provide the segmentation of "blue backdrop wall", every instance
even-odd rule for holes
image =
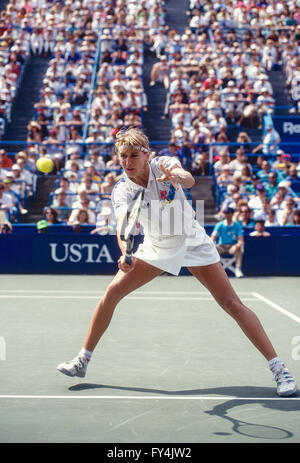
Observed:
[[[87,233],[74,233],[58,227],[48,234],[37,234],[35,228],[25,227],[19,227],[17,232],[10,235],[0,235],[0,273],[18,274],[114,274],[117,270],[117,263],[120,253],[115,236],[107,236],[91,235]],[[243,271],[247,276],[262,275],[300,275],[300,231],[298,227],[275,228],[271,228],[272,236],[267,238],[256,238],[248,236],[250,229],[245,232],[245,251],[243,265]],[[213,227],[205,227],[209,235]],[[184,268],[181,274],[189,274]]]

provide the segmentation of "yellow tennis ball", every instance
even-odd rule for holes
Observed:
[[[53,170],[54,164],[52,160],[50,158],[46,157],[42,157],[37,160],[36,165],[37,168],[40,172],[47,173],[51,172]]]

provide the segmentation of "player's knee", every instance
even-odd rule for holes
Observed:
[[[117,304],[125,295],[122,290],[122,289],[118,283],[113,282],[108,285],[105,294],[104,298],[115,304]]]
[[[225,297],[221,302],[221,307],[230,315],[234,318],[237,319],[241,318],[245,312],[245,307],[239,299],[235,297],[229,296],[230,297]]]

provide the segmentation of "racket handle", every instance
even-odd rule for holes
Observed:
[[[131,238],[127,241],[126,245],[125,258],[125,262],[130,265],[131,265],[132,261],[132,254],[134,242],[133,238]]]
[[[131,265],[132,261],[132,258],[131,253],[126,252],[125,255],[125,262],[129,265]]]

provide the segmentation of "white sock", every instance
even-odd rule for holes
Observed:
[[[89,361],[91,359],[93,352],[85,349],[86,348],[82,348],[79,353],[79,356],[83,356],[84,357]]]
[[[269,364],[269,368],[273,371],[278,368],[285,367],[284,363],[282,361],[279,357],[276,357],[272,359],[268,362]]]

